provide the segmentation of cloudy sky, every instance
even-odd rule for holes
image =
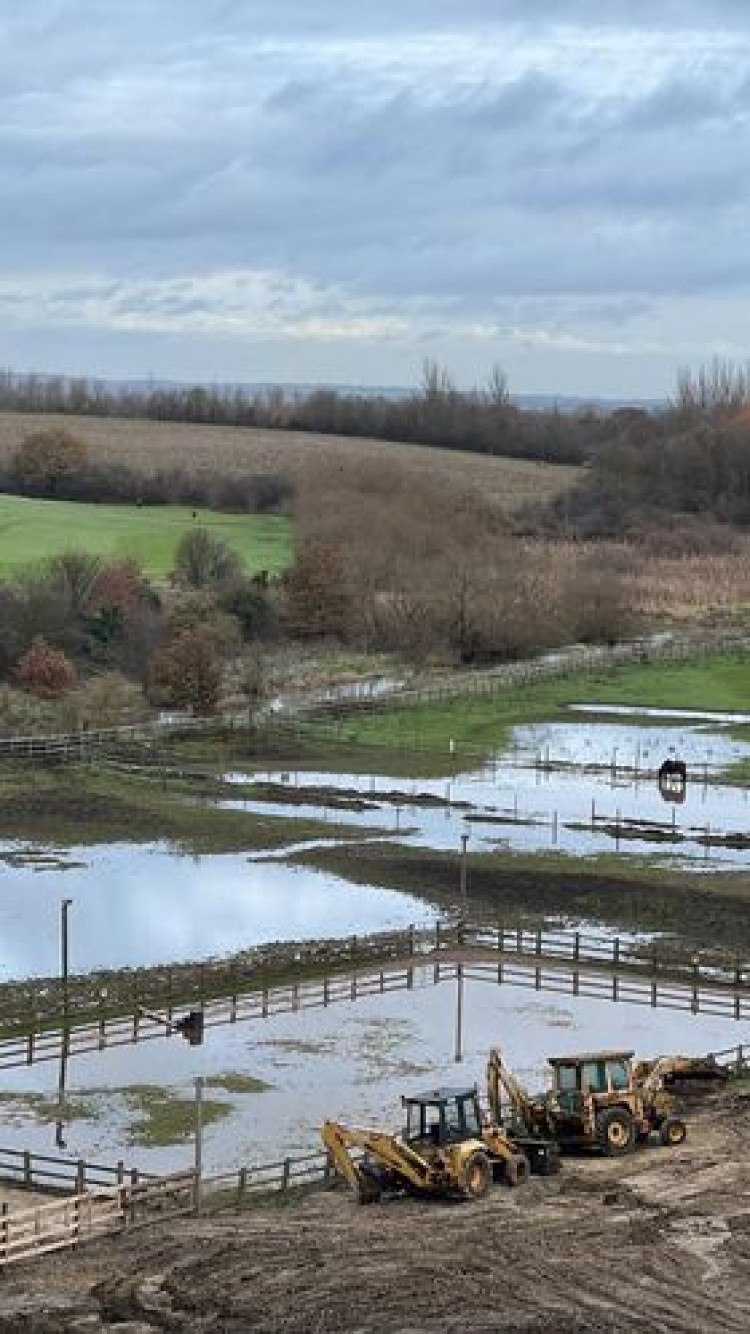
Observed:
[[[18,0],[0,0],[0,363],[15,368],[179,379],[414,384],[427,356],[449,366],[462,384],[478,383],[500,362],[518,391],[652,396],[670,391],[676,367],[713,356],[750,358],[750,1],[730,0],[376,0]]]

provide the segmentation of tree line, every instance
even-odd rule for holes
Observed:
[[[303,391],[274,387],[255,390],[233,386],[114,385],[85,377],[17,374],[9,370],[0,371],[0,409],[22,412],[128,418],[222,426],[308,432],[421,444],[463,451],[540,460],[556,464],[578,464],[591,456],[607,433],[608,413],[596,407],[569,412],[521,408],[512,398],[504,372],[496,366],[484,388],[460,390],[447,370],[428,360],[419,387],[400,396],[319,388]]]

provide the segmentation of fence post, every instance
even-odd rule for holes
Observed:
[[[78,1159],[76,1166],[76,1193],[80,1195],[85,1192],[86,1173],[86,1165],[84,1159]]]
[[[284,1160],[283,1167],[281,1185],[281,1189],[283,1193],[287,1192],[289,1187],[291,1163],[290,1159],[287,1156]]]
[[[31,1190],[32,1184],[32,1155],[27,1149],[23,1154],[23,1167],[24,1187]]]

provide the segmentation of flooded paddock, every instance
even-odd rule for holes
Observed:
[[[67,849],[56,856],[23,845],[0,843],[0,856],[10,856],[12,864],[0,863],[0,980],[55,975],[59,966],[59,905],[63,894],[75,901],[69,916],[70,972],[141,966],[225,955],[265,943],[347,936],[400,927],[432,916],[431,908],[420,898],[377,887],[355,887],[330,875],[239,854],[187,856],[162,845],[117,844]]]
[[[488,1048],[499,1044],[512,1069],[530,1089],[544,1086],[546,1057],[599,1047],[633,1049],[642,1057],[677,1051],[692,1055],[726,1048],[743,1039],[739,1026],[731,1021],[573,997],[541,994],[479,982],[464,983],[462,1062],[455,1062],[456,982],[432,985],[430,969],[418,971],[413,989],[343,1004],[208,1030],[203,1047],[191,1048],[177,1037],[68,1059],[65,1072],[68,1117],[56,1120],[60,1071],[53,1063],[3,1073],[0,1085],[0,1146],[52,1153],[63,1141],[66,1154],[106,1162],[124,1158],[128,1165],[151,1171],[175,1170],[191,1165],[193,1079],[200,1074],[206,1081],[205,1099],[224,1111],[205,1130],[204,1160],[209,1171],[221,1171],[318,1148],[319,1126],[326,1117],[396,1126],[400,1121],[400,1095],[444,1083],[483,1083]]]

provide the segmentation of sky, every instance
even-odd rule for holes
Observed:
[[[463,386],[482,384],[499,364],[516,392],[646,397],[670,393],[679,366],[696,366],[716,355],[743,362],[750,357],[750,2],[739,0],[395,0],[99,0],[0,0],[0,364],[16,370],[203,381],[416,385],[426,359],[437,361]]]

